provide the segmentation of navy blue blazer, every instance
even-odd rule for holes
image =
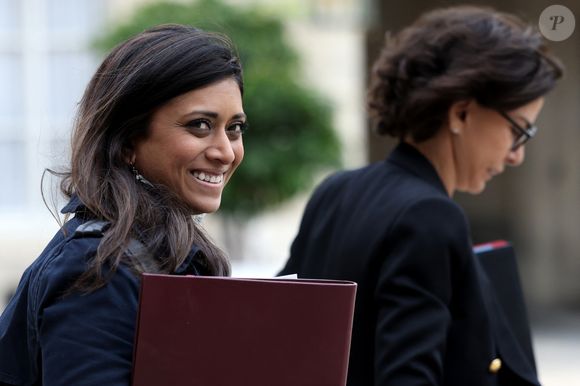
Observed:
[[[298,234],[292,245],[289,259],[281,274],[298,273],[299,277],[353,280],[358,283],[348,378],[348,386],[407,386],[430,385],[444,386],[539,385],[532,354],[523,351],[504,320],[481,266],[473,255],[469,227],[463,211],[448,195],[436,171],[427,159],[410,145],[400,144],[385,161],[352,171],[341,172],[330,177],[318,187],[307,205]]]
[[[94,218],[76,197],[63,210],[63,213],[77,213],[54,237],[42,253],[24,273],[14,295],[0,317],[0,385],[41,385],[130,386],[133,351],[140,285],[140,278],[127,265],[121,264],[115,272],[109,275],[107,284],[88,294],[76,293],[65,295],[70,286],[86,269],[102,238],[100,232],[86,233],[76,231],[81,225]],[[194,247],[186,260],[174,273],[179,275],[198,274],[201,268],[197,265],[199,248]]]

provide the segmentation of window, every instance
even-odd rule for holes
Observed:
[[[96,66],[97,60],[91,52],[91,41],[103,22],[104,2],[91,0],[0,0],[0,176],[2,188],[0,192],[0,215],[37,211],[42,204],[40,193],[40,178],[44,168],[64,166],[66,159],[63,155],[69,142],[69,135],[76,106],[88,81]]]

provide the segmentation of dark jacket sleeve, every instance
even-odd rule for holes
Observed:
[[[375,385],[442,385],[447,334],[451,323],[451,306],[453,295],[453,283],[469,255],[469,248],[464,241],[469,240],[467,226],[463,213],[452,201],[442,198],[421,200],[405,210],[392,224],[385,241],[384,252],[388,257],[380,272],[375,295],[378,313],[375,335]]]
[[[73,239],[65,245],[60,254],[50,261],[39,274],[33,289],[34,304],[33,311],[37,318],[35,327],[42,357],[42,374],[44,386],[61,385],[111,385],[126,386],[130,385],[133,344],[138,302],[139,280],[127,267],[122,265],[111,275],[110,280],[103,287],[86,294],[77,293],[65,294],[73,279],[86,269],[86,259],[77,258],[94,252],[87,251],[86,239]]]
[[[24,273],[17,288],[15,293],[8,304],[0,317],[0,385],[17,385],[32,384],[34,381],[34,374],[37,374],[35,353],[27,342],[32,338],[27,327],[28,293],[30,280],[31,270],[27,269]]]

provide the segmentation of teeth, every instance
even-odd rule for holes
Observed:
[[[207,173],[195,171],[193,174],[194,177],[205,182],[213,183],[214,184],[218,184],[222,182],[223,178],[223,174],[215,175],[205,174]]]

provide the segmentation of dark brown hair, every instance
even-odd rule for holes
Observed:
[[[524,105],[545,94],[554,87],[556,80],[562,76],[562,66],[548,51],[545,41],[535,29],[525,24],[517,17],[490,9],[472,6],[458,6],[428,12],[411,25],[392,38],[388,36],[384,47],[373,67],[368,94],[368,107],[379,134],[402,138],[409,136],[419,142],[432,137],[446,122],[448,109],[454,102],[471,99],[488,108],[507,111]]]
[[[106,263],[112,271],[123,261],[139,271],[172,272],[185,260],[194,244],[203,251],[202,263],[207,275],[228,275],[230,271],[229,263],[223,252],[206,237],[191,215],[191,210],[169,190],[157,185],[153,188],[137,181],[127,162],[126,152],[132,141],[146,135],[153,112],[174,97],[229,77],[234,78],[243,92],[241,66],[229,40],[224,36],[181,25],[161,25],[138,34],[114,48],[99,67],[87,87],[80,104],[74,127],[70,171],[63,173],[61,188],[66,197],[78,196],[91,214],[110,223],[99,245],[97,252],[85,274],[75,283],[75,288],[90,291],[104,284],[103,267]],[[147,246],[147,252],[137,260],[125,253],[131,239],[137,239]]]

